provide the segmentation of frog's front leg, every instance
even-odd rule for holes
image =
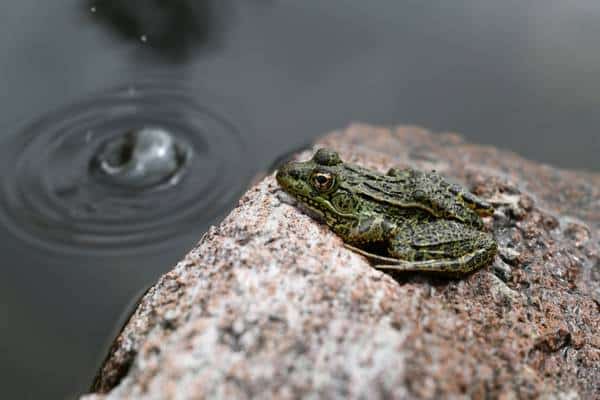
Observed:
[[[396,227],[394,223],[384,216],[380,215],[375,215],[359,218],[351,224],[344,223],[333,226],[333,230],[339,235],[344,238],[344,241],[354,246],[363,247],[375,244],[385,244],[387,247],[388,239]]]
[[[363,251],[359,251],[377,263],[376,267],[382,269],[389,269],[405,271],[416,271],[436,273],[451,275],[464,275],[488,263],[496,253],[496,243],[490,234],[475,230],[463,224],[447,220],[439,220],[425,223],[419,223],[412,226],[400,226],[396,234],[389,242],[388,257],[380,257]]]

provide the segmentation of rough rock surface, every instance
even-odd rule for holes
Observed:
[[[287,202],[271,174],[247,192],[229,216],[203,236],[197,246],[147,293],[117,339],[88,399],[163,398],[476,398],[526,398],[587,399],[600,398],[600,175],[560,170],[531,162],[505,151],[468,144],[455,134],[432,134],[416,127],[382,128],[353,124],[347,130],[330,134],[315,145],[336,148],[344,159],[384,171],[392,165],[435,169],[497,204],[496,213],[485,222],[497,238],[501,249],[494,263],[459,281],[411,274],[392,276],[372,268],[363,258],[344,248],[340,238]],[[300,154],[306,159],[313,150]]]

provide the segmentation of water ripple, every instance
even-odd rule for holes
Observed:
[[[217,106],[220,102],[202,92],[186,89],[180,84],[141,83],[136,85],[115,89],[48,114],[38,120],[15,129],[3,143],[1,165],[3,173],[0,201],[0,219],[20,238],[53,249],[76,251],[137,251],[142,247],[166,242],[213,219],[231,205],[249,180],[249,158],[251,154],[238,126]],[[167,132],[188,155],[181,167],[171,179],[147,185],[110,184],[94,170],[95,161],[109,143],[130,132],[151,128]]]

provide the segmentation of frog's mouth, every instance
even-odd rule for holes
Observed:
[[[288,193],[286,192],[293,201],[293,205],[299,208],[303,212],[313,218],[318,220],[322,222],[327,222],[327,214],[321,209],[317,207],[313,204],[306,198],[302,196],[296,194]]]

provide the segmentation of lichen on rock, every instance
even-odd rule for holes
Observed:
[[[344,248],[340,238],[294,206],[282,201],[281,192],[271,174],[258,183],[241,198],[238,205],[222,223],[210,229],[193,249],[145,295],[114,344],[88,399],[161,398],[443,398],[599,398],[600,388],[600,174],[566,171],[532,162],[505,151],[468,144],[455,134],[433,134],[417,127],[384,128],[353,124],[348,129],[325,136],[314,147],[334,147],[344,159],[383,171],[392,166],[434,169],[496,204],[496,213],[485,221],[499,243],[499,253],[494,263],[459,281],[414,274],[394,276],[372,268],[364,258]],[[313,149],[298,156],[310,157]]]

